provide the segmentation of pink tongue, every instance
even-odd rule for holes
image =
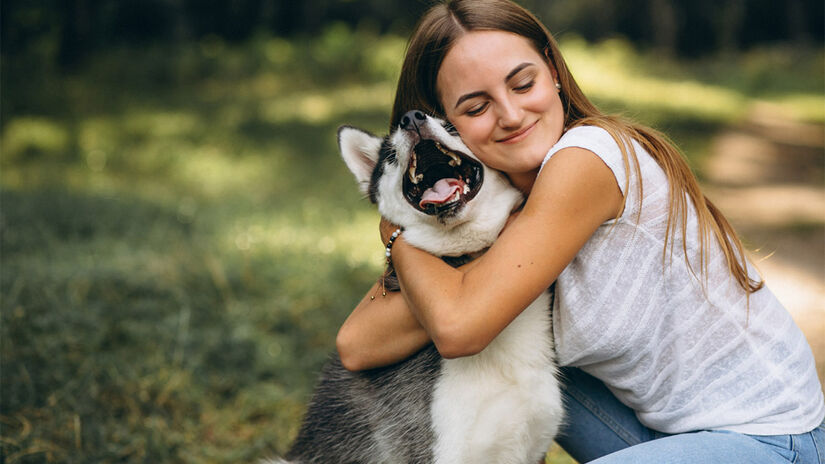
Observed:
[[[424,192],[418,205],[423,208],[428,204],[442,204],[447,202],[453,198],[456,192],[463,189],[465,184],[460,180],[452,178],[445,178],[437,181],[435,185]]]

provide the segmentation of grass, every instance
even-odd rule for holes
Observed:
[[[248,461],[285,450],[295,433],[316,374],[333,344],[337,328],[382,268],[376,215],[337,156],[335,129],[344,122],[383,133],[404,45],[403,39],[333,26],[321,37],[291,41],[263,36],[236,46],[212,38],[196,43],[105,50],[71,76],[49,67],[51,48],[3,58],[2,136],[0,166],[0,283],[2,376],[0,380],[0,460],[11,463],[160,462],[203,463]],[[593,45],[570,37],[561,42],[578,80],[602,107],[621,110],[668,131],[698,164],[712,134],[742,118],[750,106],[767,100],[795,118],[823,122],[822,50],[786,54],[770,50],[699,63],[665,62],[616,41]],[[573,461],[556,447],[546,462],[559,464]],[[793,77],[782,70],[799,64]]]

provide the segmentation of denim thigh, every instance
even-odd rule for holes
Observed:
[[[728,431],[700,431],[672,435],[626,448],[593,461],[592,464],[684,464],[707,463],[744,464],[758,463],[771,464],[822,464],[812,437],[812,432],[796,435],[752,436]]]
[[[575,367],[562,367],[560,371],[561,375],[562,391],[566,418],[555,441],[572,457],[581,463],[587,462],[637,444],[663,437],[668,435],[644,426],[637,418],[633,410],[619,401],[601,381]]]
[[[650,429],[639,422],[633,410],[620,402],[601,381],[576,368],[564,367],[561,371],[566,418],[555,441],[580,463],[595,461],[600,464],[634,463],[661,463],[686,464],[699,462],[825,464],[825,423],[811,432],[795,435],[754,436],[727,431],[701,431],[671,435]]]

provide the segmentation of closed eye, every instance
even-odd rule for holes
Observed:
[[[514,88],[513,90],[517,92],[525,92],[529,90],[534,86],[535,82],[536,81],[532,80],[531,81],[524,85],[519,86]]]
[[[480,114],[483,113],[486,108],[487,108],[488,104],[489,103],[485,102],[475,106],[466,111],[465,113],[470,116],[475,116]]]

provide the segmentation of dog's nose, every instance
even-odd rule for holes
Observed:
[[[418,131],[420,124],[427,118],[423,112],[416,110],[406,112],[401,119],[401,128],[405,130],[412,131]]]

